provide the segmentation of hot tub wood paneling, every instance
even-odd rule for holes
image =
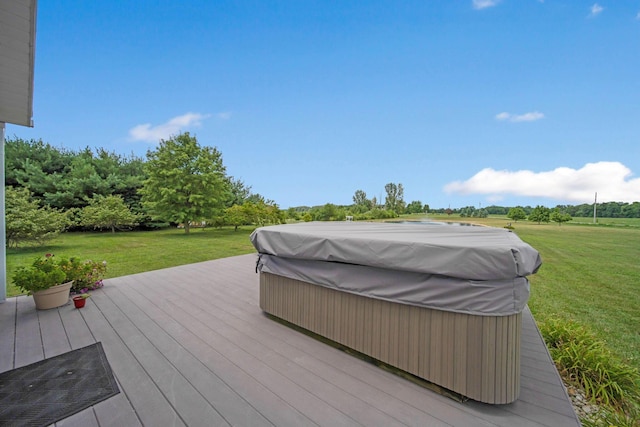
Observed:
[[[479,316],[430,309],[369,298],[267,273],[260,273],[260,306],[265,312],[428,381],[472,399],[487,403],[498,404],[510,403],[518,398],[520,386],[520,340],[522,324],[521,313],[508,316]]]

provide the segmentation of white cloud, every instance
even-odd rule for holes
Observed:
[[[231,112],[221,112],[216,114],[216,118],[217,118],[221,120],[228,120],[231,118],[232,114]]]
[[[591,6],[590,11],[590,16],[593,17],[594,17],[600,14],[604,9],[604,8],[596,3],[595,3]]]
[[[640,20],[640,11],[639,11],[636,16],[636,19],[639,20]]]
[[[487,8],[496,6],[500,1],[501,0],[474,0],[472,1],[473,5],[473,9],[479,10]]]
[[[629,202],[640,201],[640,178],[630,179],[633,175],[630,169],[621,163],[600,161],[596,163],[589,163],[578,170],[566,167],[560,167],[551,171],[535,172],[527,170],[513,171],[504,170],[498,171],[491,168],[484,169],[465,181],[456,181],[445,185],[444,191],[448,193],[467,194],[483,194],[493,198],[507,195],[531,197],[551,198],[562,201],[583,203],[593,199],[594,193],[598,192],[598,200],[602,202],[612,201],[621,202]]]
[[[501,112],[495,116],[496,119],[502,121],[520,122],[531,121],[536,121],[544,118],[544,114],[536,111],[532,112],[529,112],[519,115],[506,112]]]
[[[183,115],[175,117],[164,123],[159,125],[153,126],[149,123],[141,124],[136,126],[129,130],[129,138],[134,141],[157,142],[162,139],[168,139],[185,129],[191,127],[197,127],[201,125],[202,121],[211,116],[207,114],[192,113],[190,112]]]

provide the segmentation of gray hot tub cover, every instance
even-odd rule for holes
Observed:
[[[395,270],[430,274],[477,281],[498,281],[523,277],[535,273],[542,263],[539,253],[515,234],[505,229],[487,227],[438,224],[345,222],[310,222],[263,227],[256,229],[249,238],[259,253],[294,259],[337,262]]]
[[[506,316],[519,313],[523,310],[529,297],[529,281],[523,277],[509,279],[486,281],[469,280],[422,273],[394,270],[343,263],[293,259],[261,254],[258,263],[258,268],[261,273],[269,273],[345,292],[397,303],[444,311],[483,316]]]

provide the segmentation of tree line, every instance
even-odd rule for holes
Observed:
[[[261,225],[284,222],[284,215],[275,202],[251,191],[251,187],[227,174],[220,151],[213,147],[202,147],[190,133],[184,133],[162,141],[155,150],[148,150],[146,159],[132,155],[122,156],[102,149],[92,150],[88,148],[78,151],[61,149],[39,140],[8,139],[5,146],[6,170],[5,176],[7,245],[14,246],[27,242],[40,243],[64,230],[85,229],[106,229],[111,231],[136,228],[149,229],[168,226],[182,226],[187,234],[193,226],[257,224]]]
[[[187,234],[193,227],[230,225],[236,228],[243,225],[262,225],[282,223],[287,220],[300,221],[318,221],[345,220],[348,216],[356,220],[395,218],[402,214],[427,212],[430,208],[419,201],[405,202],[403,185],[394,183],[385,184],[385,201],[369,198],[363,190],[356,190],[351,206],[338,206],[330,203],[312,208],[291,208],[283,212],[274,201],[252,193],[250,186],[226,173],[221,154],[215,147],[201,146],[195,137],[186,132],[160,142],[156,149],[147,151],[145,159],[134,155],[124,156],[101,148],[94,150],[87,148],[77,151],[59,148],[39,140],[8,139],[5,146],[6,168],[5,174],[7,242],[11,247],[24,243],[42,243],[60,232],[68,230],[111,230],[151,229],[169,226],[182,227]]]
[[[623,202],[616,202],[596,203],[597,216],[601,218],[640,218],[640,202],[636,202],[631,203]],[[506,215],[514,207],[492,205],[482,208],[477,208],[470,206],[454,209],[440,208],[431,210],[432,213],[449,214],[462,214],[462,216],[479,216],[479,214],[494,215]],[[593,217],[594,204],[566,205],[560,204],[548,209],[557,209],[573,217]],[[536,208],[531,206],[516,206],[524,210],[526,217],[533,212]]]
[[[514,220],[527,219],[538,222],[565,222],[574,217],[590,217],[593,212],[593,205],[559,205],[552,209],[539,206],[514,207],[491,206],[480,208],[469,206],[457,209],[433,209],[417,200],[407,203],[404,199],[404,186],[400,183],[386,183],[384,201],[369,196],[361,188],[355,191],[351,205],[328,204],[312,207],[293,207],[283,212],[274,201],[251,192],[251,186],[227,174],[220,152],[214,147],[202,147],[194,136],[184,133],[160,142],[156,149],[147,151],[146,158],[120,155],[100,148],[75,151],[58,148],[39,140],[8,139],[5,148],[6,223],[7,242],[11,247],[27,242],[40,243],[64,230],[107,230],[150,229],[169,226],[180,226],[188,233],[193,226],[230,226],[278,224],[287,220],[298,221],[365,220],[395,218],[403,214],[434,213],[456,214],[462,217],[485,217],[489,215],[506,215]],[[628,203],[609,202],[597,204],[598,217],[640,217],[640,202]]]
[[[360,189],[356,190],[352,198],[354,204],[348,205],[338,205],[330,203],[320,206],[310,207],[306,206],[292,207],[286,211],[286,218],[298,221],[342,221],[348,218],[355,220],[389,219],[398,217],[403,214],[427,213],[430,206],[419,201],[413,201],[406,203],[404,199],[404,186],[400,183],[389,183],[384,186],[385,194],[384,202],[374,197],[368,198],[366,192]]]

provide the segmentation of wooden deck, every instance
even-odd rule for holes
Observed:
[[[254,426],[358,425],[373,426],[580,426],[579,422],[528,309],[523,314],[521,398],[509,405],[489,405],[471,401],[459,403],[268,319],[259,307],[259,278],[255,271],[255,255],[246,255],[106,280],[104,289],[93,292],[85,308],[78,310],[71,304],[52,310],[36,311],[32,297],[10,298],[0,305],[0,373],[81,347],[101,340],[122,393],[60,422],[57,426],[210,426],[221,425]]]

